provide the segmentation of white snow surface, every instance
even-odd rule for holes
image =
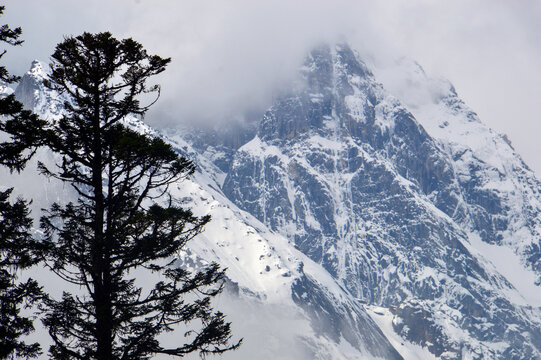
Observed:
[[[435,360],[436,358],[433,354],[428,351],[428,349],[403,339],[393,330],[393,321],[396,321],[395,316],[391,313],[389,309],[383,307],[366,305],[365,307],[373,320],[377,323],[391,343],[404,358],[408,360]]]
[[[2,97],[10,95],[14,93],[14,91],[11,87],[4,83],[1,83],[0,81],[0,97]]]
[[[536,307],[541,308],[541,286],[535,285],[539,277],[532,271],[525,267],[520,257],[510,247],[491,244],[482,241],[477,234],[473,233],[469,235],[469,242],[468,247],[471,252],[477,255],[479,259],[484,259],[485,265],[491,267],[504,276],[513,286],[516,291],[507,290],[508,298],[518,305],[530,307]],[[501,288],[505,290],[506,286]]]

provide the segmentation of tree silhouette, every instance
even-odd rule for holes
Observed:
[[[40,354],[40,348],[38,344],[26,344],[21,338],[34,330],[33,323],[29,317],[21,315],[21,308],[31,304],[40,297],[40,289],[34,280],[29,279],[21,283],[17,283],[17,271],[27,268],[38,262],[32,251],[36,245],[30,233],[32,222],[30,218],[26,202],[19,198],[13,204],[8,200],[13,189],[0,191],[0,359],[6,359],[12,356],[34,357]],[[0,116],[6,119],[14,119],[23,120],[32,117],[31,112],[23,111],[22,106],[13,95],[0,97]],[[15,46],[23,43],[19,38],[22,32],[20,27],[13,29],[5,24],[0,27],[0,42]],[[5,66],[0,66],[0,81],[5,84],[13,83],[19,79],[15,76],[11,76]],[[0,5],[0,15],[4,13],[5,7]],[[6,49],[0,53],[0,58],[4,56]]]
[[[224,272],[214,263],[193,273],[173,265],[173,258],[184,245],[198,234],[211,218],[194,216],[191,211],[177,206],[167,188],[193,173],[196,166],[189,160],[180,156],[163,140],[140,134],[126,127],[122,122],[128,116],[143,116],[150,106],[142,106],[138,97],[150,93],[159,94],[159,86],[147,86],[147,79],[162,72],[171,60],[148,54],[139,43],[131,39],[117,40],[109,32],[65,38],[52,55],[51,73],[45,86],[66,96],[64,114],[59,120],[47,122],[34,118],[29,121],[8,120],[4,125],[12,140],[1,145],[11,151],[5,160],[14,169],[22,169],[37,147],[46,147],[59,156],[55,168],[39,163],[41,173],[69,184],[78,196],[77,201],[64,204],[54,203],[41,219],[46,250],[43,257],[50,268],[65,281],[80,286],[81,293],[64,293],[61,300],[46,300],[44,323],[55,344],[49,349],[52,356],[59,359],[146,359],[158,354],[181,356],[191,352],[219,353],[236,348],[240,343],[231,344],[230,324],[225,321],[223,313],[213,311],[210,300],[222,291]],[[158,340],[159,335],[173,330],[180,324],[192,329],[179,338],[179,345],[171,348],[163,347]],[[161,274],[161,280],[143,288],[136,283],[134,273],[138,268]]]

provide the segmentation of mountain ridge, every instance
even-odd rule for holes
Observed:
[[[443,150],[447,144],[434,140],[401,102],[387,93],[366,66],[346,45],[315,49],[304,65],[308,87],[300,92],[277,100],[261,119],[256,138],[233,153],[233,161],[223,186],[224,193],[237,204],[276,231],[294,239],[297,246],[315,261],[321,264],[355,296],[375,305],[396,307],[406,323],[395,327],[404,336],[425,346],[441,358],[458,358],[465,351],[506,358],[539,356],[538,344],[519,355],[513,355],[514,349],[500,350],[482,342],[470,347],[475,337],[505,340],[508,336],[503,314],[519,313],[514,320],[535,337],[538,327],[520,314],[520,310],[498,293],[501,288],[514,288],[509,282],[494,270],[487,271],[486,266],[470,253],[470,236],[478,236],[485,242],[498,244],[510,225],[516,222],[498,194],[484,188],[488,179],[481,176],[493,168],[474,164],[467,183],[456,170],[454,153]],[[514,251],[532,261],[529,266],[535,269],[537,262],[529,254],[536,254],[537,230],[539,222],[539,206],[519,210],[517,214],[533,223],[527,247],[517,240]],[[535,203],[539,193],[539,182],[526,167],[516,170],[530,176],[521,190]],[[451,94],[442,98],[458,112],[466,108],[451,88]],[[479,332],[482,321],[467,319],[472,313],[489,320]],[[441,296],[449,287],[459,291],[446,297]],[[452,319],[456,311],[462,314],[458,322]],[[437,314],[446,314],[440,319],[429,319]],[[451,324],[445,330],[441,321]],[[524,163],[518,158],[517,167]],[[502,139],[501,146],[509,146]]]
[[[422,70],[405,72],[430,99],[420,104],[397,91],[394,97],[377,81],[378,73],[369,68],[346,44],[315,48],[300,70],[306,84],[279,97],[260,120],[243,128],[218,134],[191,129],[186,132],[156,131],[135,118],[126,119],[126,125],[152,136],[163,136],[180,153],[195,159],[201,171],[175,191],[176,197],[203,214],[212,213],[215,221],[200,243],[189,251],[198,258],[215,259],[231,268],[232,287],[244,298],[264,304],[285,303],[309,322],[312,334],[298,343],[310,344],[307,358],[355,358],[362,357],[407,358],[429,356],[411,344],[419,344],[441,359],[476,358],[510,359],[541,358],[541,307],[525,298],[503,270],[496,252],[508,249],[539,275],[540,183],[504,138],[488,129],[458,96],[450,83],[434,83]],[[42,116],[53,118],[61,113],[61,98],[39,86],[46,74],[42,69],[24,76],[15,94]],[[422,86],[441,90],[436,98]],[[394,336],[398,334],[407,347],[402,349]],[[496,254],[486,259],[479,249]],[[277,291],[258,288],[264,283]],[[354,350],[341,348],[345,340]],[[484,147],[469,142],[479,139]],[[184,265],[191,256],[184,254]]]

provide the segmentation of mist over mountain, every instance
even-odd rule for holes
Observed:
[[[541,130],[538,114],[538,95],[541,91],[541,68],[537,65],[541,52],[541,3],[535,0],[507,1],[479,0],[461,0],[450,2],[430,2],[423,0],[390,0],[382,2],[368,1],[281,0],[265,1],[231,0],[226,2],[215,0],[200,2],[164,0],[157,7],[154,0],[95,0],[88,2],[65,0],[6,0],[6,23],[23,27],[24,46],[11,49],[3,59],[11,73],[22,75],[32,59],[47,60],[58,42],[66,35],[77,35],[83,32],[110,31],[119,37],[133,37],[154,53],[172,57],[172,62],[158,82],[163,85],[161,99],[147,120],[157,127],[204,121],[210,124],[256,110],[262,113],[277,95],[297,73],[297,68],[314,45],[344,39],[363,56],[365,63],[376,62],[382,67],[393,64],[396,58],[407,56],[422,64],[428,74],[441,75],[452,80],[462,99],[477,112],[488,126],[507,135],[532,169],[540,171],[537,135]]]
[[[541,359],[541,183],[516,152],[506,136],[491,130],[462,100],[450,81],[429,77],[416,62],[406,59],[380,69],[345,43],[319,45],[307,52],[294,80],[280,90],[261,115],[257,112],[241,121],[227,121],[199,127],[191,123],[157,131],[138,118],[127,118],[124,124],[140,132],[164,138],[179,152],[197,162],[198,173],[174,189],[174,196],[198,215],[210,214],[213,220],[178,258],[177,265],[190,268],[214,260],[227,267],[228,287],[219,304],[233,322],[233,332],[246,338],[240,351],[225,355],[224,359],[377,359]],[[64,98],[42,86],[48,67],[36,60],[14,91],[18,98],[42,117],[51,120],[61,116]],[[52,199],[74,196],[53,181],[43,182],[31,166],[18,180],[3,171],[0,178],[2,186],[15,186],[17,192],[35,201],[34,211]],[[44,161],[54,161],[43,153]]]

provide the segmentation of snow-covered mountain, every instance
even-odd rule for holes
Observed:
[[[416,63],[404,60],[391,68],[370,68],[345,44],[320,47],[311,52],[300,70],[303,81],[276,99],[262,118],[220,129],[153,130],[138,119],[126,119],[127,125],[153,136],[162,136],[183,154],[193,158],[200,167],[196,175],[173,190],[178,199],[199,214],[211,214],[213,221],[179,258],[180,266],[196,266],[198,262],[215,260],[228,268],[229,289],[219,302],[231,316],[235,333],[246,338],[244,348],[224,358],[337,359],[426,359],[541,359],[541,211],[540,182],[514,151],[506,137],[489,130],[459,98],[449,81],[429,78]],[[52,118],[62,112],[62,99],[42,86],[45,73],[41,64],[35,61],[16,89],[16,96],[42,116]],[[19,192],[44,202],[41,191],[24,188]]]

